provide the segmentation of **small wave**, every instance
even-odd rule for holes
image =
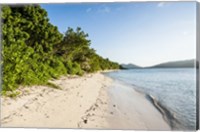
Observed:
[[[175,130],[180,129],[186,129],[184,128],[183,127],[176,117],[175,113],[174,113],[168,109],[159,102],[158,102],[154,96],[147,94],[145,94],[147,99],[152,103],[163,116],[163,119],[169,124],[172,129],[177,129]]]

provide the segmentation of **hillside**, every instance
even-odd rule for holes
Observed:
[[[134,64],[128,63],[130,64],[121,64],[120,67],[122,69],[136,69],[141,68],[141,67]]]
[[[169,62],[163,63],[150,67],[147,68],[188,68],[192,67],[190,68],[194,67],[195,63],[195,60],[193,59],[190,60],[176,61]]]

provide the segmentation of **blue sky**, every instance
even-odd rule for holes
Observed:
[[[99,3],[53,4],[41,4],[42,7],[47,10],[51,23],[58,27],[59,31],[63,33],[70,27],[75,28],[79,26],[88,34],[91,41],[91,47],[95,49],[98,54],[113,61],[121,63],[133,63],[142,66],[149,66],[168,61],[191,59],[196,57],[196,18],[196,2],[136,2],[134,3]]]

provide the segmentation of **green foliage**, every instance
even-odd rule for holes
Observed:
[[[112,62],[107,59],[105,59],[96,54],[94,49],[90,48],[90,45],[91,41],[87,39],[88,36],[89,35],[82,31],[80,27],[78,27],[75,31],[71,28],[68,28],[63,39],[63,40],[59,46],[58,44],[56,48],[55,46],[55,51],[57,55],[60,55],[68,61],[67,63],[68,71],[69,74],[77,74],[71,69],[75,68],[72,62],[74,62],[78,63],[83,71],[88,72],[94,72],[99,70],[112,69],[119,69],[119,65],[116,63]]]
[[[61,90],[62,88],[55,84],[50,82],[47,82],[46,85],[52,88],[59,89]]]
[[[38,5],[12,6],[6,6],[6,5],[2,7],[2,12],[1,17],[3,22],[2,27],[3,39],[2,44],[3,52],[2,50],[3,64],[3,91],[13,91],[20,85],[47,85],[57,87],[47,81],[52,78],[58,78],[62,75],[68,74],[77,75],[82,75],[88,72],[94,72],[99,70],[112,69],[119,69],[119,64],[112,62],[97,55],[94,49],[90,48],[91,41],[87,39],[89,35],[86,33],[79,27],[75,30],[69,27],[64,36],[58,31],[57,27],[51,24],[48,19],[47,12]]]
[[[22,94],[18,91],[3,91],[2,94],[3,95],[8,97],[15,98],[19,95]]]
[[[83,72],[79,64],[76,62],[73,63],[72,61],[67,61],[65,66],[66,66],[68,73],[69,74],[73,75],[77,74],[78,75],[83,75]]]
[[[14,7],[10,6],[3,6],[2,11],[2,16],[3,23],[2,27],[3,37],[3,50],[2,54],[3,58],[3,90],[9,91],[13,91],[18,85],[22,84],[26,85],[37,84],[41,84],[45,82],[52,77],[51,74],[53,67],[57,72],[55,76],[59,76],[57,74],[61,74],[62,67],[58,70],[58,66],[50,67],[48,63],[49,61],[49,56],[53,56],[53,47],[62,41],[62,34],[59,33],[56,27],[49,23],[47,16],[47,12],[38,5],[23,6],[23,7],[18,6]],[[63,64],[58,63],[59,66]],[[62,74],[67,72],[63,71]],[[56,60],[50,60],[53,62]]]

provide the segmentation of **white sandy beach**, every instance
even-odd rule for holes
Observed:
[[[55,84],[60,86],[62,90],[51,88],[44,86],[36,86],[21,88],[20,87],[21,95],[15,99],[7,97],[1,97],[1,127],[21,127],[64,128],[89,128],[112,129],[127,129],[158,130],[170,130],[169,125],[164,120],[160,112],[147,100],[143,94],[137,92],[129,87],[118,84],[113,80],[100,73],[96,73],[94,74],[89,74],[82,77],[61,77],[60,79],[51,81]]]

